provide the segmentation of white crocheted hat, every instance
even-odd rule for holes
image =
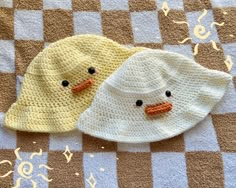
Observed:
[[[136,143],[158,141],[175,136],[191,128],[207,116],[213,107],[223,96],[232,77],[226,73],[205,68],[193,61],[179,54],[157,50],[144,50],[146,51],[136,53],[127,60],[123,64],[118,70],[105,80],[98,90],[94,99],[91,105],[80,117],[78,121],[77,126],[81,131],[90,135],[112,141]]]

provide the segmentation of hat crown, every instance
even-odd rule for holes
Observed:
[[[112,86],[121,91],[132,93],[148,93],[157,90],[166,86],[166,83],[169,77],[169,74],[164,70],[168,67],[166,66],[164,61],[160,59],[157,62],[157,59],[153,59],[152,57],[148,57],[142,56],[137,55],[130,58],[113,74],[106,80],[106,84],[107,83]]]

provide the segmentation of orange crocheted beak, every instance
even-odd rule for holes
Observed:
[[[78,84],[71,89],[73,93],[77,93],[84,90],[93,85],[93,81],[94,83],[93,79],[88,79]]]
[[[171,110],[172,110],[172,104],[168,102],[163,103],[149,106],[148,105],[145,109],[145,113],[148,115],[155,115],[163,113],[168,112]]]

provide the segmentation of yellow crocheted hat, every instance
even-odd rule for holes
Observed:
[[[5,126],[14,129],[23,131],[40,132],[63,132],[73,130],[80,113],[84,111],[90,104],[99,85],[129,57],[136,52],[144,48],[133,48],[131,49],[124,47],[113,41],[104,37],[93,35],[79,35],[77,36],[69,37],[56,42],[52,44],[37,55],[27,69],[22,86],[20,95],[16,103],[12,104],[5,117]]]

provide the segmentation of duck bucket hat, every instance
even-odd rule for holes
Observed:
[[[90,107],[86,111],[82,113],[77,123],[77,128],[87,134],[104,139],[119,142],[136,143],[157,141],[173,137],[191,128],[204,119],[214,106],[223,96],[232,77],[226,73],[214,70],[210,70],[179,54],[157,50],[145,50],[135,54],[128,58],[122,66],[104,81],[98,90]]]
[[[20,95],[17,101],[10,108],[6,114],[4,124],[6,127],[23,131],[40,132],[63,132],[72,130],[76,128],[76,121],[79,116],[90,104],[99,85],[114,71],[130,56],[144,48],[135,48],[129,49],[111,40],[104,37],[93,35],[79,35],[60,40],[50,45],[37,55],[30,64],[27,69],[24,78]]]

